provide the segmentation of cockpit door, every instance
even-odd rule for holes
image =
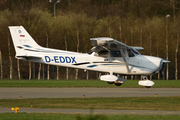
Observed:
[[[129,68],[131,72],[132,73],[136,74],[136,73],[144,71],[143,70],[143,66],[141,61],[142,61],[139,55],[141,55],[137,53],[139,52],[135,53],[136,51],[135,52],[131,49],[127,49],[127,62],[129,66]]]

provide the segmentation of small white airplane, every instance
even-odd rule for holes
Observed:
[[[154,73],[158,73],[164,64],[170,62],[170,61],[161,58],[150,56],[142,55],[136,50],[143,50],[143,47],[131,47],[111,38],[106,37],[94,38],[90,38],[91,45],[94,46],[89,53],[80,53],[61,50],[52,49],[39,46],[23,27],[24,26],[9,26],[10,31],[14,46],[16,53],[16,58],[21,59],[27,61],[48,64],[57,66],[61,66],[82,69],[87,70],[91,70],[103,72],[108,72],[110,75],[101,75],[100,80],[108,82],[109,84],[113,84],[119,86],[125,82],[124,78],[116,76],[112,74],[131,75],[143,75],[143,79],[138,82],[139,85],[149,88],[154,85],[154,81],[148,80],[146,76],[152,75]]]

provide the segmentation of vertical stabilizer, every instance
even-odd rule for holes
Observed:
[[[23,26],[9,26],[10,31],[14,46],[16,53],[16,57],[22,57],[27,55],[27,53],[26,49],[29,48],[40,48],[40,47],[29,34],[24,28]]]

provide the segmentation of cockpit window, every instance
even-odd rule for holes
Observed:
[[[108,51],[107,50],[103,50],[98,52],[98,56],[103,57],[108,57]]]
[[[127,50],[129,57],[134,57],[135,56],[133,52],[129,49],[127,49]]]
[[[111,49],[110,53],[111,57],[122,57],[121,52],[118,50],[116,50],[112,51]]]
[[[134,57],[136,55],[141,55],[137,50],[133,49],[129,49],[127,50],[129,57]]]

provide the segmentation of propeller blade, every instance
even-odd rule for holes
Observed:
[[[162,71],[162,75],[164,75],[165,62],[163,62]],[[166,52],[165,50],[164,60],[166,60]]]
[[[162,70],[162,75],[164,75],[164,73],[165,63],[163,63]]]

